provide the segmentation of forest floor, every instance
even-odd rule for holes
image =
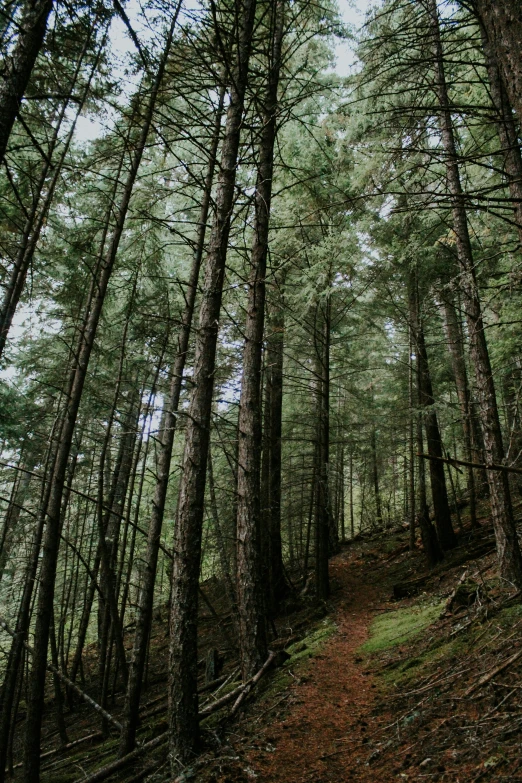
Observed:
[[[332,592],[329,602],[319,602],[306,593],[289,598],[276,624],[278,637],[271,646],[287,650],[287,660],[263,678],[239,714],[232,719],[223,710],[202,722],[203,755],[175,779],[177,783],[196,781],[200,783],[344,783],[384,783],[388,781],[430,781],[462,783],[522,780],[522,607],[519,594],[498,578],[492,531],[484,518],[479,531],[462,533],[458,545],[433,572],[427,571],[421,551],[408,552],[408,531],[401,529],[363,536],[348,544],[330,561]],[[50,694],[44,725],[43,783],[79,783],[116,758],[117,733],[102,737],[96,717],[85,706],[66,713],[69,741],[82,740],[78,746],[60,750]],[[220,697],[237,677],[237,654],[232,643],[233,621],[218,581],[203,585],[210,603],[201,602],[201,682],[204,689],[204,661],[207,650],[217,646],[224,659],[223,675],[229,679],[215,696],[206,692],[202,701]],[[166,701],[167,645],[165,617],[156,616],[139,738],[142,743],[163,735],[166,728]],[[129,783],[171,783],[164,742],[104,779]],[[84,687],[96,695],[96,658],[87,656]],[[116,692],[109,708],[114,717],[120,715],[123,694]],[[13,762],[23,737],[23,703]]]
[[[228,758],[207,759],[209,766],[196,777],[203,782],[240,783],[257,780],[261,783],[385,783],[389,781],[432,781],[462,783],[485,781],[522,781],[522,606],[514,588],[499,581],[492,531],[484,518],[480,531],[461,535],[459,545],[433,572],[426,572],[423,555],[407,551],[407,532],[396,532],[363,538],[346,547],[331,561],[332,593],[328,615],[314,627],[325,629],[317,645],[317,630],[300,642],[289,647],[292,657],[262,694],[223,742],[220,753]]]

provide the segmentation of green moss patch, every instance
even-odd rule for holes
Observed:
[[[416,605],[383,614],[376,618],[372,625],[369,639],[362,645],[361,650],[369,654],[402,644],[412,638],[434,622],[439,616],[443,606],[443,601],[432,604]]]
[[[288,646],[285,651],[291,656],[283,665],[276,669],[271,676],[265,680],[263,693],[258,695],[258,705],[265,705],[275,698],[295,681],[295,676],[305,669],[308,660],[321,652],[326,642],[338,628],[328,616],[320,622],[312,632],[302,639]],[[293,676],[288,672],[291,668]]]
[[[291,657],[285,662],[285,667],[290,667],[296,664],[298,661],[312,657],[320,651],[327,640],[336,631],[336,624],[329,618],[325,618],[313,632],[299,641],[289,646],[286,651]]]

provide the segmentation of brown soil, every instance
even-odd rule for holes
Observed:
[[[274,783],[325,783],[329,781],[381,781],[365,765],[368,755],[366,746],[370,722],[372,732],[376,730],[375,717],[370,717],[376,701],[376,686],[373,675],[365,668],[364,659],[356,653],[368,636],[369,628],[374,617],[388,597],[389,591],[366,577],[350,552],[344,552],[331,562],[332,583],[336,586],[334,620],[339,629],[326,644],[321,654],[311,659],[307,673],[291,690],[288,701],[289,708],[284,718],[275,722],[264,730],[265,750],[249,753],[249,761],[259,780]],[[385,719],[381,715],[379,724]]]
[[[177,780],[201,783],[387,783],[393,781],[412,783],[522,783],[520,736],[522,732],[522,606],[512,587],[499,581],[491,530],[484,524],[478,537],[466,532],[461,543],[433,572],[427,573],[422,551],[407,552],[407,532],[398,530],[356,540],[330,562],[332,599],[323,605],[311,596],[290,597],[277,622],[278,639],[272,645],[280,649],[294,644],[294,657],[281,669],[264,677],[244,706],[243,712],[232,720],[225,710],[202,725],[203,753]],[[99,734],[70,752],[60,752],[50,692],[42,751],[50,754],[43,763],[43,783],[73,783],[113,759],[117,741],[114,733],[104,742]],[[417,604],[438,606],[434,617],[465,576],[468,593],[421,633],[370,654],[361,651],[374,619],[381,613]],[[230,641],[233,634],[232,616],[219,582],[210,580],[203,586],[209,601],[200,610],[201,687],[204,682],[206,650],[218,645],[224,661],[223,675],[237,676],[237,651]],[[166,730],[165,686],[167,670],[165,624],[158,615],[153,630],[148,685],[141,714],[140,740],[144,742]],[[120,783],[172,783],[166,756],[166,745],[109,778]],[[96,716],[84,705],[66,715],[70,741],[85,737],[100,729]],[[331,636],[318,647],[310,643],[327,614],[336,627]],[[393,585],[412,579],[418,594],[398,601],[392,600]],[[14,762],[18,762],[24,720],[19,721]],[[109,707],[119,717],[123,697],[119,691]],[[86,658],[86,672],[96,670],[94,655]],[[87,683],[96,696],[95,679]]]

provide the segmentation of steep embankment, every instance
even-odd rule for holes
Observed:
[[[405,534],[362,540],[347,548],[331,562],[334,590],[328,619],[334,622],[334,631],[317,650],[313,635],[289,648],[293,656],[267,689],[220,748],[231,753],[226,762],[211,762],[206,780],[229,781],[258,780],[267,783],[324,783],[328,781],[364,783],[395,781],[452,781],[462,783],[481,781],[521,781],[519,739],[522,722],[522,608],[512,588],[498,580],[492,533],[484,526],[477,536],[463,535],[460,545],[435,572],[425,572],[422,555],[407,553]],[[393,587],[398,585],[402,600],[393,599]]]
[[[408,552],[406,530],[356,539],[331,561],[332,599],[323,605],[309,595],[290,598],[277,623],[278,636],[273,648],[287,651],[287,660],[263,679],[237,715],[229,716],[230,705],[202,722],[203,754],[176,781],[206,783],[344,783],[386,783],[390,781],[434,781],[458,783],[522,781],[520,747],[522,724],[522,606],[512,588],[498,580],[492,532],[484,523],[478,535],[462,534],[460,544],[434,572],[427,572],[421,551]],[[78,783],[102,767],[109,771],[117,753],[117,731],[102,736],[96,714],[84,704],[65,714],[70,745],[60,749],[50,691],[43,746],[43,783]],[[124,783],[171,783],[165,742],[166,716],[167,641],[165,624],[159,615],[154,625],[148,676],[139,733],[144,753],[103,779]],[[201,683],[202,701],[209,704],[237,685],[238,662],[233,637],[232,616],[219,581],[205,583],[200,619]],[[205,684],[205,654],[218,645],[224,664],[223,674],[210,686]],[[94,649],[85,666],[86,686],[96,695],[96,659]],[[122,694],[117,690],[109,706],[115,717],[121,716]],[[21,771],[14,756],[15,780]]]

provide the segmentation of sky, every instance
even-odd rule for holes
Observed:
[[[371,0],[337,0],[344,22],[350,26],[354,32],[361,27],[364,22],[366,10],[372,5]],[[123,63],[128,53],[134,49],[123,23],[117,16],[111,24],[111,43],[116,59]],[[350,41],[342,41],[337,44],[336,48],[337,62],[335,70],[341,76],[348,76],[355,61],[353,49]],[[104,129],[98,120],[94,121],[87,116],[81,116],[77,123],[77,139],[81,141],[90,141],[102,134]],[[146,36],[146,31],[139,28],[139,0],[129,0],[125,5],[127,13],[140,37]]]
[[[352,27],[354,32],[361,28],[364,22],[366,10],[373,4],[368,0],[337,0],[344,22]],[[349,75],[351,66],[353,65],[355,59],[351,43],[347,41],[338,43],[336,49],[337,60],[336,71],[339,75],[344,76]]]

